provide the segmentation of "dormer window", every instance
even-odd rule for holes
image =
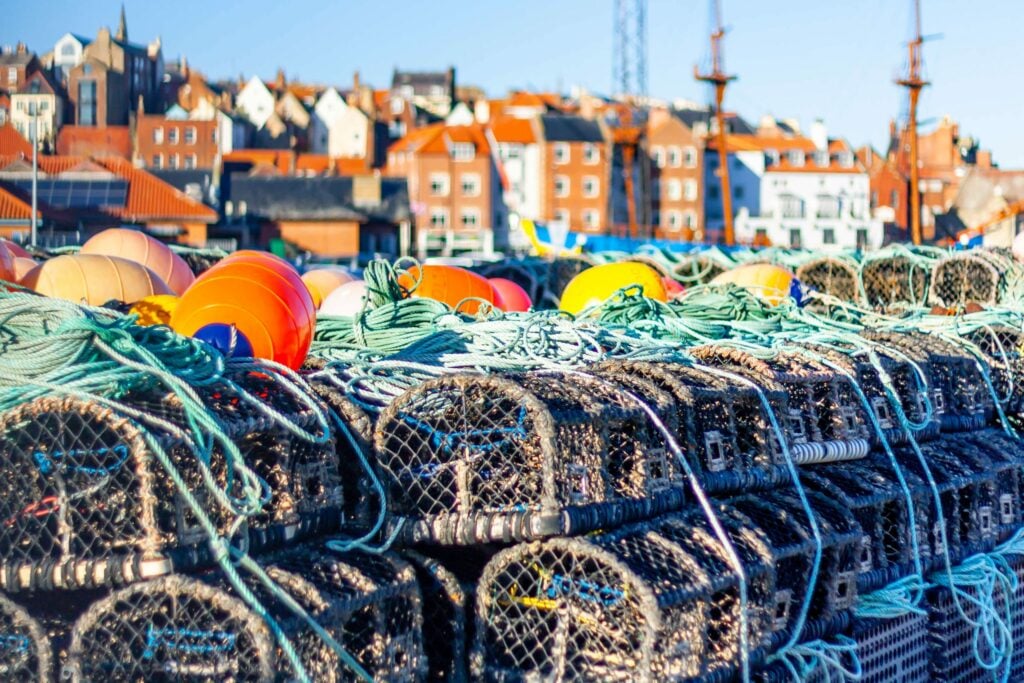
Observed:
[[[854,164],[854,155],[848,151],[844,151],[839,154],[838,157],[839,164],[844,168],[852,168]]]
[[[788,154],[788,159],[790,163],[794,166],[798,167],[802,167],[805,162],[805,153],[801,150],[791,150]]]
[[[766,165],[770,166],[777,165],[780,159],[779,151],[775,149],[767,149],[765,152],[765,161]]]
[[[814,153],[814,162],[816,166],[823,168],[828,167],[830,158],[829,157],[829,153],[826,151],[818,151]]]

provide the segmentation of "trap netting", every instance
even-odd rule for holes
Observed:
[[[296,674],[264,620],[236,597],[217,574],[194,578],[174,574],[118,590],[93,604],[74,624],[64,673],[72,681],[128,680],[253,681],[292,680]],[[303,607],[375,680],[414,681],[425,675],[420,598],[412,567],[391,555],[346,554],[344,558],[309,548],[300,548],[268,560],[264,568],[281,590]],[[268,594],[253,582],[250,586],[286,634],[310,680],[321,681],[356,680],[356,675],[313,629],[282,606],[279,598]]]
[[[858,264],[850,258],[831,256],[824,256],[806,261],[797,268],[796,277],[803,285],[823,294],[828,295],[847,302],[861,302],[860,280],[858,272]]]
[[[991,380],[996,391],[997,397],[1008,419],[1012,421],[1017,420],[1024,411],[1024,331],[1018,326],[996,323],[978,325],[972,329],[970,325],[958,326],[952,330],[962,339],[974,345],[984,356],[989,368]]]
[[[722,345],[709,345],[691,348],[689,352],[701,362],[742,376],[765,388],[785,395],[785,403],[777,417],[786,437],[791,457],[798,464],[842,461],[864,457],[870,451],[869,431],[863,410],[848,378],[803,354],[789,351],[777,351],[761,357],[743,349]]]
[[[925,304],[928,295],[933,259],[915,253],[903,248],[882,250],[866,255],[860,266],[860,281],[866,304],[872,308],[886,310],[909,305],[913,306]]]
[[[929,304],[961,311],[968,304],[972,303],[987,306],[995,305],[1008,296],[1019,294],[1020,284],[1020,269],[1012,258],[988,250],[972,250],[950,254],[935,264],[931,277],[929,296]]]
[[[42,624],[38,621],[23,607],[13,602],[5,596],[0,595],[0,678],[7,681],[48,681],[53,679],[53,652],[48,635]]]
[[[451,375],[428,381],[397,398],[381,414],[375,430],[375,451],[394,524],[401,524],[400,533],[406,541],[463,544],[519,540],[561,534],[573,534],[622,523],[679,507],[683,500],[683,477],[678,465],[641,406],[609,382],[583,375],[525,373],[504,375]]]
[[[466,612],[468,597],[457,577],[437,560],[412,551],[403,551],[402,556],[414,566],[422,598],[423,612],[424,650],[428,666],[427,681],[459,683],[467,680],[468,673]]]
[[[734,378],[715,374],[697,366],[671,362],[613,360],[594,365],[590,372],[621,384],[655,409],[682,449],[689,464],[706,490],[717,493],[769,488],[789,479],[778,441],[773,434],[770,422],[755,389]],[[785,398],[778,392],[771,394],[773,402],[780,404]]]
[[[522,260],[505,260],[500,262],[485,265],[478,271],[487,278],[504,278],[517,284],[525,290],[530,298],[531,302],[541,302],[543,295],[543,287],[545,279],[546,262],[536,259],[526,259]]]
[[[924,371],[929,389],[926,402],[922,401],[926,413],[929,406],[933,415],[937,416],[942,432],[961,432],[981,429],[993,418],[995,411],[994,399],[982,373],[979,361],[964,347],[935,334],[907,330],[898,332],[867,331],[862,334],[865,338],[904,355]]]
[[[220,249],[207,249],[181,246],[179,245],[169,245],[172,251],[182,258],[197,277],[211,268],[228,255],[227,252]]]
[[[137,419],[100,404],[71,397],[41,397],[0,414],[0,478],[6,493],[0,501],[0,586],[10,591],[115,585],[211,563],[206,534],[178,486],[158,460],[153,448],[160,447],[182,484],[224,536],[242,511],[236,497],[244,482],[219,443],[203,456],[186,437],[188,419],[174,395],[132,394],[121,402],[148,417],[144,428]],[[206,406],[238,448],[246,465],[267,483],[269,498],[260,510],[249,510],[232,540],[253,549],[269,547],[306,535],[337,528],[341,504],[337,465],[332,440],[317,444],[295,435],[264,410],[270,408],[296,426],[312,429],[317,417],[278,390],[269,376],[244,380],[251,392],[246,399],[225,389],[210,392]]]
[[[533,300],[537,303],[542,303],[544,308],[558,308],[562,294],[570,281],[585,270],[596,264],[589,256],[578,255],[580,256],[560,256],[549,261],[543,284],[543,291],[540,299]]]

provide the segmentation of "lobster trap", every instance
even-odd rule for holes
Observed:
[[[422,597],[424,640],[424,652],[428,665],[427,680],[439,683],[460,683],[466,681],[468,675],[466,611],[468,598],[457,577],[436,560],[412,551],[406,551],[401,555],[413,565]]]
[[[731,266],[724,263],[708,255],[697,252],[681,256],[678,263],[672,268],[672,277],[688,287],[707,284]]]
[[[546,262],[536,259],[525,259],[521,260],[507,260],[496,263],[487,264],[478,271],[487,278],[501,278],[509,280],[523,288],[530,298],[531,302],[541,302],[543,295],[543,287],[545,278]]]
[[[909,305],[923,305],[928,297],[932,263],[906,250],[888,250],[869,255],[860,263],[860,279],[863,292],[868,306],[875,309],[888,310]]]
[[[1019,275],[1018,268],[1012,258],[981,249],[952,253],[936,263],[932,272],[929,296],[930,304],[959,311],[971,303],[989,306],[999,303],[1007,292],[1014,286]]]
[[[590,257],[581,255],[571,256],[562,255],[549,261],[543,287],[543,292],[540,300],[546,307],[558,308],[562,294],[572,279],[595,264]]]
[[[735,347],[708,345],[689,349],[690,353],[701,362],[742,376],[768,390],[786,397],[784,407],[777,415],[786,437],[790,455],[796,464],[807,464],[852,460],[864,457],[870,450],[869,431],[860,403],[847,378],[798,352],[780,351],[763,358]]]
[[[684,498],[684,479],[678,463],[640,406],[608,382],[588,376],[528,373],[513,375],[453,375],[430,380],[395,399],[379,417],[375,434],[375,448],[394,524],[401,524],[400,534],[407,541],[462,545],[495,541],[504,542],[564,534],[573,534],[616,525],[680,507]]]
[[[670,429],[705,489],[717,493],[768,488],[784,482],[789,478],[777,439],[773,435],[771,424],[755,389],[734,379],[713,374],[698,367],[679,363],[613,360],[598,364],[591,371],[604,378],[620,383],[634,393],[646,399]],[[785,398],[778,392],[770,394],[772,405],[780,405]]]
[[[53,650],[46,628],[23,607],[0,594],[0,679],[11,681],[48,681],[54,678]]]
[[[498,553],[485,570],[478,587],[476,621],[477,629],[471,664],[475,676],[484,680],[588,680],[621,681],[687,680],[735,670],[739,665],[741,623],[738,575],[731,569],[722,546],[707,529],[707,524],[690,516],[672,515],[603,535],[577,539],[560,538],[517,546]],[[747,632],[751,649],[765,646],[771,630],[774,575],[769,543],[751,521],[734,510],[722,508],[719,515],[745,567],[747,578]]]
[[[173,575],[119,589],[95,603],[78,618],[72,630],[64,677],[74,681],[113,680],[206,680],[265,681],[294,679],[296,673],[262,617],[236,596],[217,574],[195,578]],[[417,681],[425,674],[420,599],[412,567],[391,555],[347,554],[344,559],[309,548],[300,548],[267,561],[266,573],[349,653],[374,680]],[[253,581],[250,586],[289,639],[306,673],[315,681],[356,680],[356,675],[318,634]]]
[[[229,496],[240,495],[238,477],[231,478],[225,453],[218,443],[211,448],[205,466],[193,443],[183,438],[188,422],[175,396],[136,394],[122,400],[130,409],[154,418],[147,426],[109,407],[72,397],[42,397],[0,414],[0,474],[6,493],[0,504],[0,586],[8,592],[115,585],[209,564],[210,560],[206,533],[186,499],[156,456],[157,447],[165,453],[188,494],[205,513],[222,536],[230,533],[235,514],[210,489],[218,486]],[[257,551],[337,527],[341,502],[337,468],[332,441],[319,444],[299,439],[247,400],[224,391],[211,392],[205,404],[229,437],[237,443],[246,464],[267,483],[270,498],[261,510],[245,519],[232,541]],[[269,379],[254,378],[248,382],[254,400],[263,400],[301,427],[312,428],[316,417],[278,394]]]
[[[977,347],[986,360],[997,397],[1008,418],[1019,423],[1019,417],[1024,411],[1024,332],[1020,327],[1006,324],[988,324],[962,331],[954,329],[958,336]]]
[[[796,269],[796,277],[804,285],[823,294],[848,302],[861,302],[860,287],[857,263],[847,258],[824,256],[804,262]]]

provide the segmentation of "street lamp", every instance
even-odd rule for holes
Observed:
[[[30,129],[32,145],[32,169],[31,214],[31,244],[34,248],[37,244],[38,203],[37,205],[38,159],[38,118],[37,103],[29,102],[29,113],[32,118]]]

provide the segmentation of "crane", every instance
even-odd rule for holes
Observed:
[[[724,60],[722,43],[725,33],[721,20],[721,8],[718,0],[713,0],[713,11],[714,27],[710,36],[711,46],[711,72],[701,73],[696,66],[694,72],[695,80],[713,84],[715,89],[715,113],[717,124],[717,141],[719,157],[719,167],[718,172],[721,182],[721,193],[724,223],[724,241],[726,245],[735,245],[735,239],[733,223],[731,189],[729,180],[728,159],[728,151],[726,147],[726,132],[723,107],[726,85],[737,78],[724,72]]]

